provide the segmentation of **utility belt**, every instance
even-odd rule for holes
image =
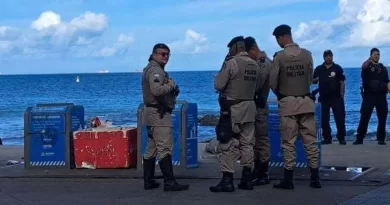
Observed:
[[[146,107],[149,107],[156,108],[158,113],[159,113],[160,117],[161,120],[165,114],[166,113],[167,113],[171,114],[173,110],[173,109],[167,106],[166,106],[159,104],[147,104]]]
[[[278,101],[279,101],[284,98],[287,97],[296,97],[294,98],[303,97],[301,98],[310,97],[313,101],[313,97],[311,93],[308,93],[304,95],[291,96],[287,96],[279,94],[277,96]]]
[[[233,131],[233,127],[231,118],[231,114],[230,107],[245,101],[254,101],[252,100],[228,100],[224,97],[220,97],[218,100],[220,105],[220,115],[218,123],[215,130],[216,132],[217,140],[221,143],[226,143],[230,141],[233,137],[238,137],[239,135],[238,133],[234,133]]]
[[[374,81],[370,81],[367,85],[363,87],[362,93],[364,94],[366,92],[371,93],[375,93],[379,94],[380,93],[387,93],[387,83],[382,81],[376,80],[372,80]]]

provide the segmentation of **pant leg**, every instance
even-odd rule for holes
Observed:
[[[255,158],[256,159],[260,160],[261,163],[268,162],[270,157],[270,142],[268,134],[268,115],[266,114],[259,114],[256,116],[255,129],[255,144],[254,148]]]
[[[168,155],[172,155],[173,138],[172,127],[152,127],[153,138],[154,138],[156,146],[157,153],[157,157],[160,159],[161,159]]]
[[[148,159],[156,157],[157,153],[157,150],[155,141],[153,136],[152,127],[148,126],[147,125],[147,129],[148,139],[146,151],[143,158]]]
[[[220,157],[221,171],[224,172],[234,173],[235,171],[234,167],[235,163],[240,157],[239,144],[240,146],[239,140],[235,139],[237,138],[232,138],[231,140],[225,143],[223,143],[219,142],[218,147],[218,148],[220,152]]]
[[[334,99],[331,105],[332,110],[334,117],[337,129],[337,138],[340,140],[344,140],[346,135],[345,116],[345,108],[344,99],[340,97],[341,98],[338,98]]]
[[[376,109],[378,121],[377,130],[377,140],[378,140],[382,141],[386,139],[386,126],[388,111],[388,104],[386,96],[385,95],[383,96],[378,96],[376,100]]]
[[[280,119],[280,128],[282,140],[282,145],[284,161],[284,168],[288,170],[293,170],[294,166],[295,166],[296,156],[295,142],[297,138],[298,132],[298,127],[297,120],[295,116],[281,116]]]
[[[373,99],[373,96],[369,95],[364,95],[360,111],[361,115],[358,128],[357,131],[358,138],[359,138],[363,139],[367,133],[368,126],[372,113],[375,103],[374,104],[375,99]]]
[[[253,167],[254,155],[254,150],[253,148],[255,144],[254,133],[255,135],[255,123],[253,122],[247,122],[249,123],[244,123],[239,125],[240,131],[239,143],[239,147],[241,159],[241,166],[245,167],[249,167],[251,168]]]
[[[308,114],[303,114],[299,116],[299,131],[302,137],[303,142],[306,153],[307,158],[309,165],[310,168],[318,168],[319,148],[318,150],[317,141],[317,134],[315,118],[315,114],[313,113],[306,113]]]
[[[321,120],[323,139],[326,140],[330,140],[332,139],[330,123],[330,102],[326,101],[323,101],[321,104]]]

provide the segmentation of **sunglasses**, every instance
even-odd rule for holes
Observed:
[[[163,57],[167,57],[165,56],[170,57],[170,53],[166,52],[159,52],[161,53],[155,52],[158,54],[162,56]]]

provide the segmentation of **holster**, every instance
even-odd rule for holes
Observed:
[[[266,104],[266,102],[264,98],[261,98],[261,96],[256,94],[254,100],[255,103],[257,108],[265,108]]]
[[[233,132],[233,127],[231,119],[231,113],[230,108],[231,106],[239,103],[243,101],[241,100],[228,100],[224,97],[219,97],[218,102],[219,100],[220,110],[220,115],[218,123],[216,126],[215,130],[216,132],[217,140],[222,143],[226,143],[230,141],[231,139],[237,135],[237,134]]]

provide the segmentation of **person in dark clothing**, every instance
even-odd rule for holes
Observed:
[[[363,98],[360,111],[361,115],[359,124],[357,132],[356,141],[352,144],[356,145],[363,144],[363,140],[367,132],[368,124],[375,106],[378,120],[377,131],[377,140],[379,145],[386,145],[385,141],[386,139],[386,125],[388,110],[388,105],[386,95],[389,91],[389,80],[387,68],[381,63],[379,63],[380,56],[380,52],[377,48],[373,48],[370,52],[370,57],[363,63],[362,68],[361,74],[363,91],[362,94],[362,98]]]
[[[337,133],[336,136],[342,146],[346,144],[345,138],[346,134],[345,117],[345,106],[344,99],[345,87],[345,83],[344,83],[346,79],[343,70],[341,66],[333,62],[333,54],[331,50],[326,50],[323,55],[324,63],[316,67],[313,77],[313,84],[319,83],[319,101],[321,105],[322,118],[321,119],[323,138],[322,144],[331,144],[332,142],[331,128],[329,123],[330,119],[330,108],[332,109],[334,116],[337,129]]]

